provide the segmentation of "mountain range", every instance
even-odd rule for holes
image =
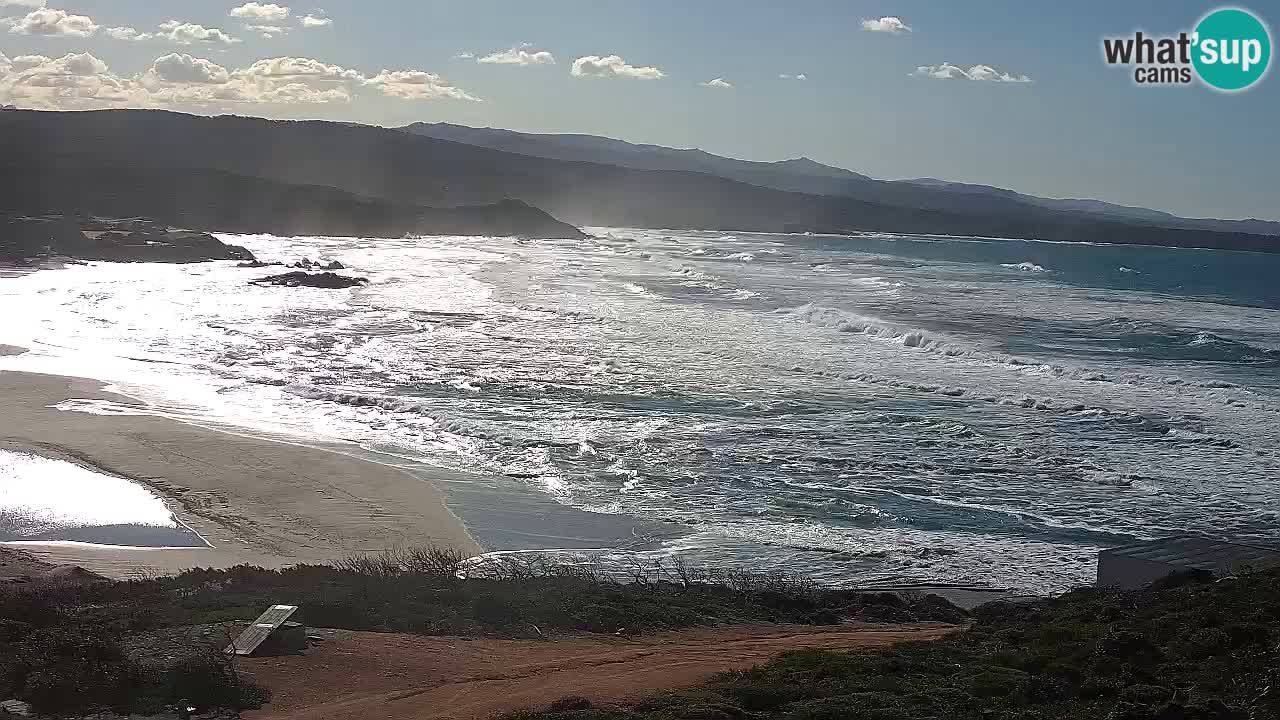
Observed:
[[[114,110],[83,112],[0,111],[0,212],[140,214],[197,229],[319,234],[445,233],[575,236],[575,225],[821,233],[875,231],[1280,251],[1280,241],[1249,226],[1202,227],[1086,206],[1056,207],[1010,191],[925,181],[888,183],[805,159],[762,164],[590,136],[545,136],[438,125],[394,129],[322,121],[285,121],[233,116],[206,117],[161,111]]]
[[[1038,208],[1061,212],[1084,213],[1112,220],[1157,224],[1174,228],[1280,235],[1279,221],[1183,218],[1170,213],[1094,200],[1041,198],[991,186],[952,182],[931,178],[891,181],[879,180],[845,169],[826,165],[806,157],[773,162],[746,161],[714,155],[698,149],[676,149],[655,145],[639,144],[598,136],[570,134],[533,134],[493,128],[476,128],[446,123],[415,123],[403,128],[406,132],[536,157],[602,163],[647,170],[668,170],[706,173],[764,187],[811,194],[844,196],[870,202],[920,209],[997,213],[1020,212]]]

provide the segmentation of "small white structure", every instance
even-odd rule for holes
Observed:
[[[1263,570],[1280,566],[1280,550],[1256,546],[1222,542],[1189,536],[1178,536],[1169,538],[1133,544],[1104,550],[1099,553],[1097,586],[1125,589],[1137,589],[1175,573],[1197,570],[1210,572],[1219,577],[1223,577],[1253,570]]]

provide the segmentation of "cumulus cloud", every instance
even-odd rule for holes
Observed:
[[[88,16],[70,14],[60,9],[40,8],[32,11],[23,17],[6,19],[4,22],[10,26],[10,32],[15,34],[83,38],[92,37],[100,27]]]
[[[650,80],[665,78],[665,73],[656,67],[648,66],[639,67],[628,64],[618,54],[608,56],[585,56],[577,58],[574,62],[571,69],[571,75],[575,77],[617,77]]]
[[[248,104],[305,104],[350,102],[365,92],[408,100],[479,100],[441,77],[421,70],[383,70],[372,78],[352,69],[306,57],[271,57],[234,70],[187,53],[170,53],[157,58],[146,71],[128,78],[112,72],[104,62],[89,54],[71,54],[55,59],[36,54],[12,58],[0,53],[0,103],[48,109],[82,109],[98,107],[167,107],[213,109],[231,109]]]
[[[126,41],[136,41],[147,40],[156,36],[151,33],[142,32],[132,27],[125,26],[123,27],[113,27],[105,28],[103,32],[108,36],[114,39]]]
[[[454,55],[454,59],[473,59],[476,57],[474,53],[465,51]]]
[[[367,80],[367,84],[380,89],[384,95],[405,99],[422,99],[426,100],[447,99],[481,102],[480,98],[474,96],[454,86],[437,75],[421,71],[389,71],[384,69],[377,75]]]
[[[802,81],[807,80],[807,76],[803,73],[795,74],[788,74],[784,73],[779,75],[779,79],[790,80],[797,80]]]
[[[226,68],[211,61],[186,54],[171,53],[156,59],[143,78],[144,83],[156,84],[160,83],[213,85],[229,83],[231,77]]]
[[[11,70],[19,73],[31,68],[39,66],[46,63],[52,62],[52,58],[41,55],[24,55],[13,58],[10,63]]]
[[[230,10],[229,16],[246,21],[251,24],[277,24],[285,22],[291,14],[290,8],[276,4],[264,4],[257,2],[249,2]]]
[[[700,83],[699,84],[704,87],[719,89],[730,89],[734,87],[734,84],[722,78],[717,77],[711,80]]]
[[[358,71],[344,68],[338,65],[329,64],[312,58],[292,57],[276,57],[257,61],[241,72],[258,77],[308,81],[359,81],[364,78]]]
[[[301,25],[306,28],[318,28],[331,26],[333,23],[332,19],[323,15],[323,11],[317,11],[321,14],[308,14],[300,20]]]
[[[933,79],[956,80],[967,80],[989,82],[1016,83],[1029,83],[1033,81],[1026,74],[1014,75],[997,70],[991,66],[982,64],[974,65],[967,69],[946,62],[936,65],[918,67],[911,75]]]
[[[556,60],[551,52],[539,50],[532,50],[530,44],[525,43],[507,50],[495,52],[477,59],[478,63],[522,66],[545,65],[555,64]]]
[[[159,25],[160,32],[156,33],[154,37],[162,38],[181,45],[188,45],[204,43],[213,44],[232,44],[240,41],[221,30],[214,28],[207,28],[198,24],[171,20]]]
[[[888,16],[877,19],[864,19],[862,22],[863,29],[867,31],[897,34],[909,33],[912,32],[912,28],[904,23],[900,18],[893,16]]]
[[[136,83],[119,77],[111,73],[106,63],[89,53],[77,53],[55,58],[34,55],[17,57],[8,62],[8,67],[0,76],[0,102],[11,102],[18,105],[43,109],[68,109],[117,106],[139,100]]]

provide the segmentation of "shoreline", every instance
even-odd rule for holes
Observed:
[[[460,520],[446,507],[444,490],[420,474],[337,451],[250,436],[151,415],[98,415],[58,410],[51,407],[68,399],[102,400],[143,407],[139,400],[104,390],[106,383],[95,380],[3,370],[0,374],[0,398],[4,398],[8,412],[0,420],[0,448],[66,461],[138,483],[163,500],[178,521],[205,540],[212,547],[179,549],[103,545],[60,541],[4,543],[54,565],[73,564],[115,579],[201,567],[229,567],[243,563],[276,569],[293,564],[331,562],[347,555],[420,545],[446,546],[474,555],[484,552]],[[5,345],[0,352],[14,355],[24,349]]]

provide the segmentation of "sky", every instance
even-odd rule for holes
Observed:
[[[1187,1],[1042,3],[1019,0],[960,3],[949,0],[647,0],[292,0],[241,4],[233,0],[0,0],[0,103],[33,108],[156,107],[190,112],[340,120],[387,126],[440,121],[534,132],[595,134],[756,160],[804,157],[885,179],[931,177],[993,185],[1048,197],[1092,198],[1204,217],[1280,219],[1276,169],[1280,158],[1280,79],[1274,71],[1247,92],[1224,94],[1202,86],[1140,87],[1130,71],[1103,63],[1102,37],[1186,31],[1217,4]],[[1275,29],[1280,9],[1252,6]]]

